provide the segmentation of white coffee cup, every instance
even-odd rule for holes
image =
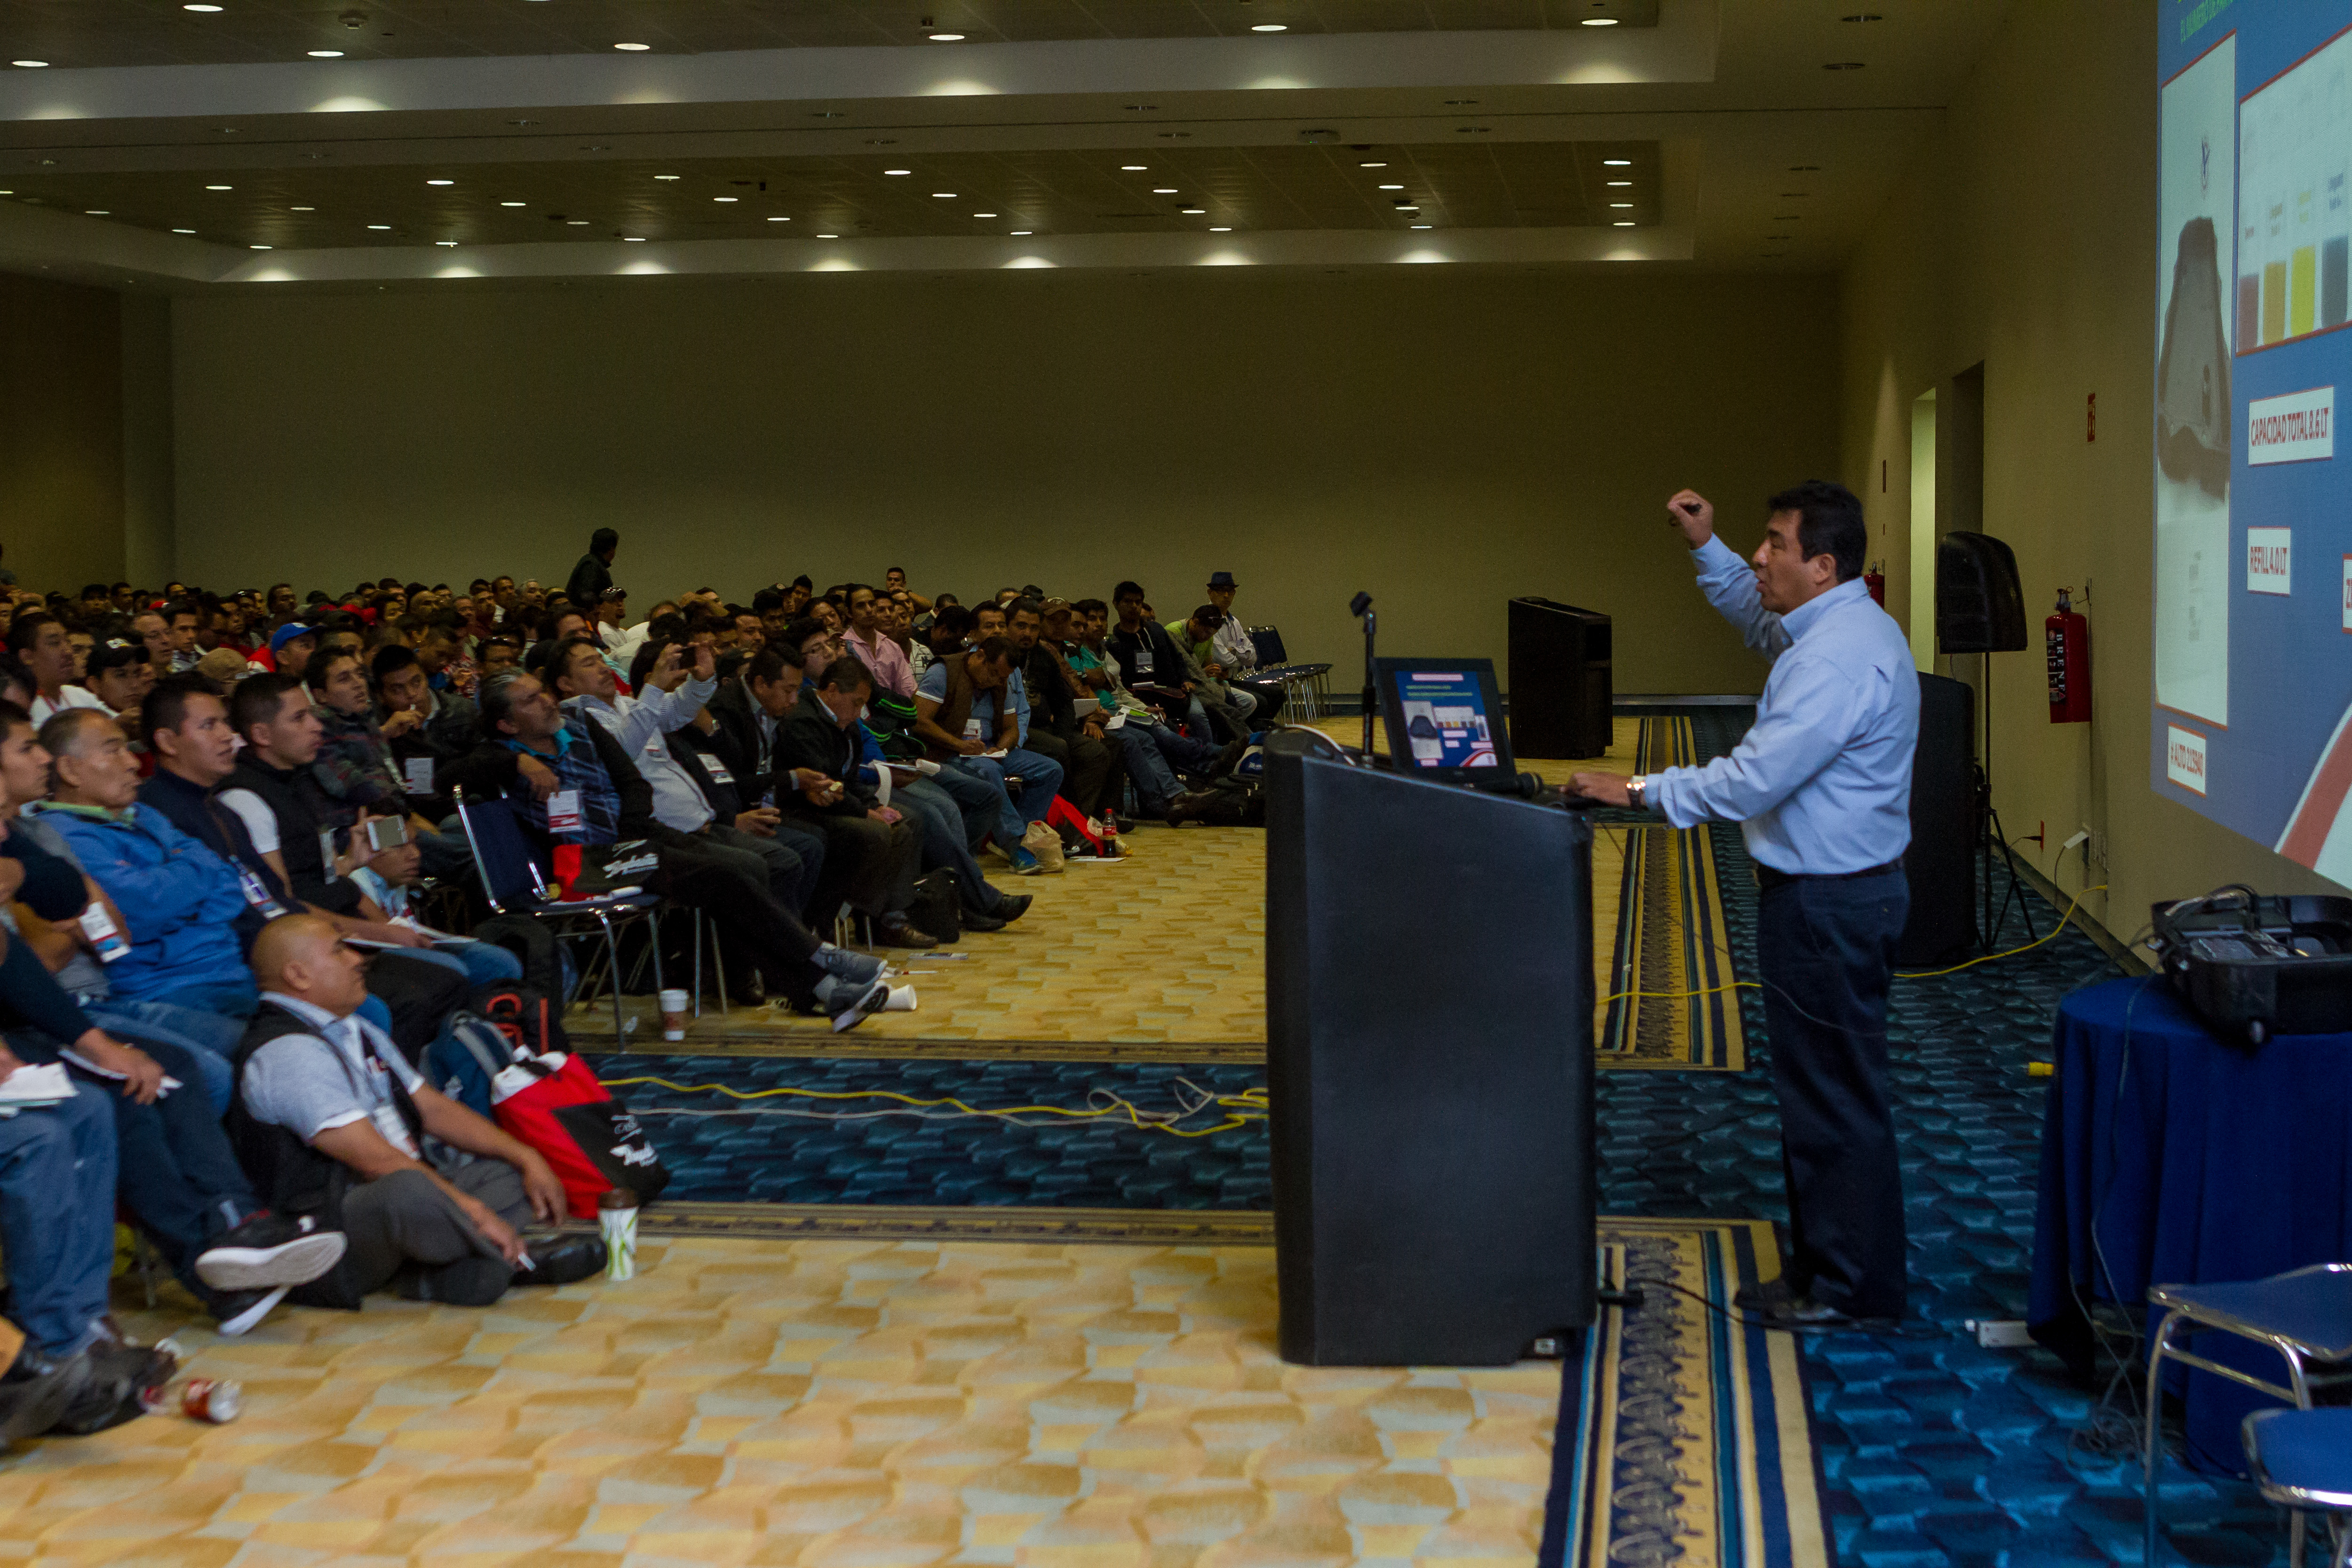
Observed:
[[[657,995],[663,1027],[663,1037],[666,1041],[681,1041],[685,1038],[690,1004],[690,993],[684,989],[662,989]]]

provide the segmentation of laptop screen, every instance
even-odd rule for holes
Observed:
[[[1391,762],[1397,768],[1475,784],[1491,783],[1499,787],[1516,779],[1491,659],[1393,659],[1377,660],[1377,678]]]

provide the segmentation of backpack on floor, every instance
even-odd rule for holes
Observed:
[[[543,1156],[564,1188],[568,1211],[576,1219],[595,1220],[603,1194],[617,1186],[628,1189],[642,1205],[654,1202],[671,1178],[641,1125],[606,1089],[577,1054],[538,1054],[512,1047],[503,1058],[489,1043],[489,1031],[457,1035],[488,1082],[492,1116],[498,1126]]]
[[[496,915],[478,922],[471,933],[475,940],[497,945],[514,954],[522,964],[521,985],[551,996],[566,994],[563,960],[560,943],[546,925],[537,919],[524,914]]]
[[[571,1048],[562,1020],[562,1004],[550,993],[528,985],[502,983],[478,987],[472,997],[472,1012],[503,1035],[512,1047],[537,1055],[569,1053]]]
[[[961,935],[961,902],[957,873],[950,868],[940,867],[921,877],[915,884],[915,895],[905,911],[911,924],[945,945],[959,942]]]

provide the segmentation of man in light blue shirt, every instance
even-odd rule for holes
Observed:
[[[1668,502],[1669,517],[1689,544],[1703,592],[1755,650],[1774,661],[1751,728],[1734,751],[1701,767],[1675,767],[1632,780],[1603,773],[1578,773],[1575,788],[1605,803],[1658,811],[1677,829],[1713,820],[1739,821],[1760,885],[1757,948],[1782,1121],[1792,1248],[1782,1279],[1743,1294],[1742,1304],[1793,1323],[1903,1316],[1906,1303],[1906,1247],[1900,1177],[1886,1079],[1885,1020],[1894,952],[1907,912],[1908,802],[1920,699],[1906,634],[1871,598],[1861,578],[1867,535],[1859,501],[1841,485],[1811,480],[1771,498],[1765,541],[1745,564],[1714,535],[1712,506],[1687,489]]]

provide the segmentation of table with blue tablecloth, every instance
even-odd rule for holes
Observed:
[[[2249,1280],[2319,1262],[2352,1260],[2352,1034],[2276,1037],[2257,1050],[2224,1042],[2186,1009],[2161,975],[2113,981],[2074,993],[2060,1005],[2043,1135],[2029,1313],[2032,1333],[2087,1375],[2092,1350],[2084,1304],[2099,1300],[2138,1306],[2150,1285]],[[2248,1410],[2275,1402],[2218,1376],[2168,1368],[2184,1400],[2189,1459],[2202,1468],[2242,1470],[2238,1425]],[[2200,1335],[2199,1353],[2277,1382],[2285,1369],[2274,1352],[2225,1335]]]

